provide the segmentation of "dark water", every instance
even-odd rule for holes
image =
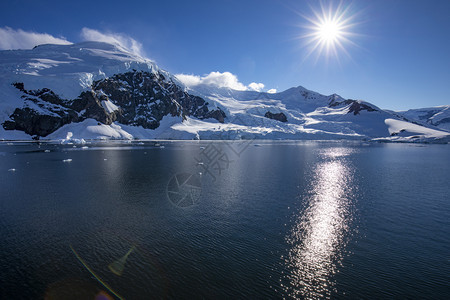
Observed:
[[[168,298],[172,299],[295,298],[416,298],[449,299],[450,289],[450,145],[432,145],[362,144],[323,142],[255,142],[248,144],[217,142],[161,142],[163,149],[153,142],[127,144],[111,143],[90,144],[84,149],[72,145],[0,144],[0,299],[93,299],[102,295],[132,299]]]

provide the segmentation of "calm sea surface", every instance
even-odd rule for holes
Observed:
[[[188,299],[285,298],[412,298],[448,299],[450,295],[450,145],[367,144],[338,142],[167,142],[97,143],[81,145],[32,144],[28,143],[0,144],[0,299],[150,299],[155,298]]]

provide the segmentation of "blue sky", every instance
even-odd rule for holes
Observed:
[[[23,1],[2,1],[0,12],[0,28],[13,33],[20,29],[26,32],[44,33],[73,42],[78,42],[87,38],[81,34],[84,27],[102,33],[118,36],[129,45],[134,39],[146,56],[156,61],[160,67],[176,74],[182,73],[204,76],[212,72],[232,72],[245,85],[255,82],[264,84],[266,90],[274,88],[280,91],[300,85],[323,94],[337,93],[346,98],[362,99],[384,108],[396,110],[450,104],[450,1],[380,0],[342,1],[342,8],[348,8],[345,16],[353,26],[346,30],[353,34],[348,37],[354,44],[344,45],[348,55],[341,51],[336,55],[317,55],[317,50],[307,57],[310,48],[306,45],[307,39],[300,37],[312,31],[304,26],[311,24],[305,18],[314,18],[313,11],[321,12],[320,1],[283,1],[279,0],[239,1]],[[321,1],[323,6],[337,8],[341,1]],[[0,41],[1,49],[11,47]]]

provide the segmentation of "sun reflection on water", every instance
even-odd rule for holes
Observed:
[[[337,273],[337,268],[340,264],[351,219],[352,172],[345,158],[352,151],[347,148],[330,148],[319,153],[320,161],[313,170],[313,179],[310,185],[310,191],[306,196],[306,208],[298,218],[287,239],[290,246],[289,254],[286,260],[287,265],[290,271],[287,277],[289,283],[285,290],[288,295],[292,297],[310,298],[314,299],[328,297],[333,289],[333,274]]]

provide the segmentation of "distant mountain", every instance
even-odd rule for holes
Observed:
[[[88,139],[154,139],[342,139],[425,142],[446,142],[450,140],[450,133],[442,129],[448,129],[448,107],[427,109],[427,113],[395,112],[383,110],[365,101],[346,99],[334,94],[327,96],[308,90],[300,86],[275,94],[251,91],[240,91],[208,85],[186,86],[174,76],[158,68],[155,63],[131,53],[121,47],[105,43],[86,42],[72,45],[42,45],[29,50],[0,51],[0,140],[44,139],[65,141]]]
[[[428,108],[412,109],[405,111],[401,111],[397,113],[401,115],[410,120],[423,124],[431,125],[437,127],[442,130],[450,131],[450,105],[443,105],[445,106],[432,107]]]

